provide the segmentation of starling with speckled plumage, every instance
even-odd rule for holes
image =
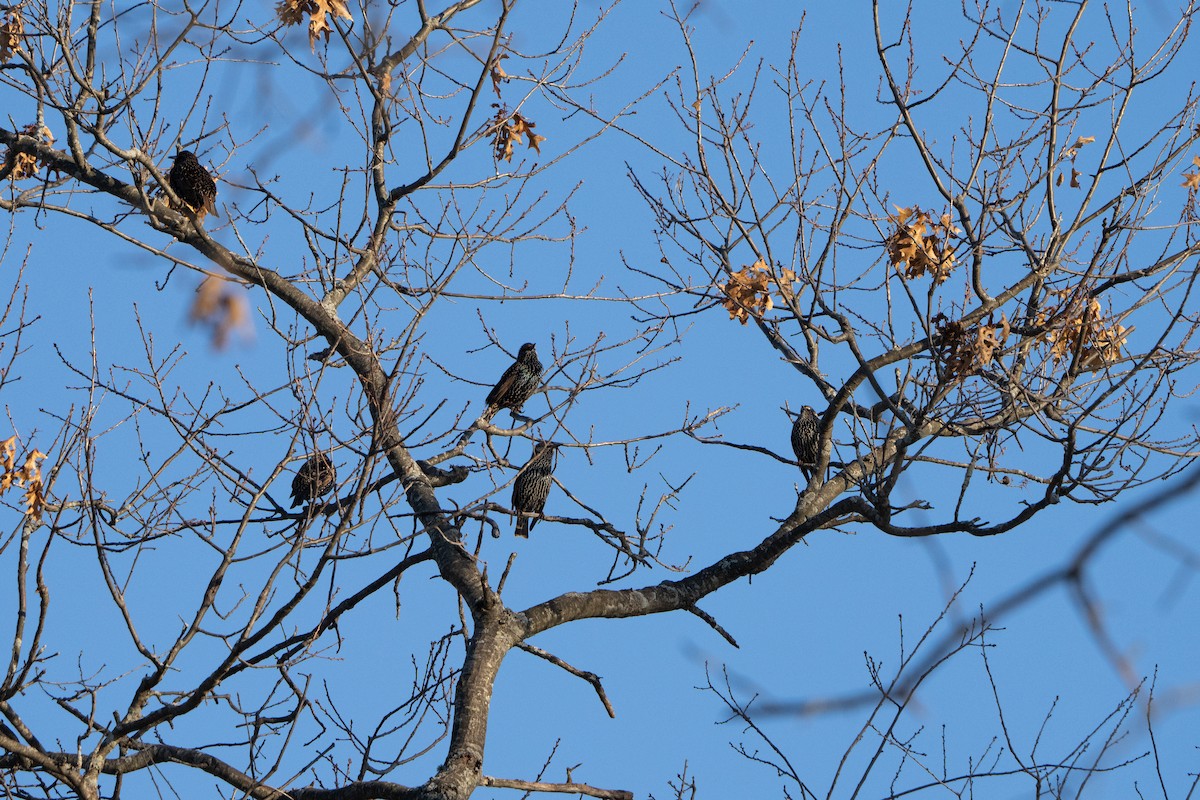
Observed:
[[[535,343],[524,343],[520,348],[516,361],[509,367],[488,394],[486,400],[488,407],[484,416],[489,417],[501,409],[508,408],[515,414],[519,413],[523,405],[540,385],[543,366],[537,356]]]
[[[805,405],[794,420],[791,435],[791,443],[795,456],[806,479],[811,480],[813,476],[818,455],[819,439],[819,419],[812,407]]]
[[[219,217],[215,207],[215,199],[217,192],[215,181],[209,173],[200,163],[192,151],[179,151],[167,176],[171,188],[180,199],[189,206],[201,217],[206,213]]]
[[[558,445],[550,442],[541,442],[536,444],[531,457],[513,483],[512,503],[514,511],[542,514],[551,487],[555,455]],[[536,525],[538,519],[519,516],[516,521],[515,536],[527,538],[531,529]]]
[[[324,453],[317,453],[309,458],[298,470],[292,482],[292,508],[296,507],[312,501],[327,493],[334,487],[336,480],[336,474],[334,465],[328,455]]]

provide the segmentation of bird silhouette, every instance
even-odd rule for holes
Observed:
[[[523,405],[540,385],[542,370],[542,365],[538,358],[535,343],[523,343],[516,359],[509,367],[490,391],[486,398],[487,408],[484,415],[489,417],[501,409],[508,408],[515,414],[519,413]]]
[[[811,480],[815,471],[819,445],[819,418],[812,407],[804,405],[794,420],[791,432],[791,445],[797,460],[806,479]]]
[[[317,453],[309,458],[299,469],[293,479],[291,499],[293,508],[312,501],[325,494],[334,487],[336,480],[336,473],[334,465],[328,455],[324,453]]]
[[[535,445],[531,458],[522,468],[513,485],[512,504],[515,511],[520,512],[542,514],[552,483],[552,476],[556,451],[559,445],[548,442],[540,442]],[[537,524],[538,518],[517,516],[515,535],[526,539],[531,529]]]
[[[215,207],[215,198],[217,193],[216,184],[213,178],[197,159],[194,153],[185,150],[177,153],[173,165],[167,175],[168,181],[175,194],[194,211],[202,217],[204,212],[211,214],[215,217],[219,216]]]

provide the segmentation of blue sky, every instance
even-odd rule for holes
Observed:
[[[702,686],[727,670],[739,698],[779,706],[867,691],[869,658],[887,675],[942,611],[952,591],[972,577],[940,629],[988,610],[1001,597],[1056,566],[1124,506],[1159,490],[1149,486],[1110,506],[1060,505],[1005,536],[896,540],[863,526],[815,533],[766,573],[733,585],[702,603],[742,645],[735,650],[693,616],[578,622],[532,642],[601,677],[618,716],[609,720],[589,685],[525,653],[511,652],[497,682],[484,773],[532,780],[558,742],[546,780],[562,780],[567,766],[581,782],[663,798],[685,761],[702,797],[782,797],[781,779],[731,749],[730,741],[765,750]],[[288,453],[291,433],[276,416],[298,413],[288,382],[314,344],[291,353],[270,330],[271,308],[257,291],[246,296],[256,315],[254,335],[219,351],[186,318],[197,279],[162,263],[78,222],[36,219],[25,211],[0,267],[11,278],[29,243],[29,307],[41,317],[31,331],[20,382],[6,386],[0,402],[22,441],[43,442],[70,406],[98,405],[96,463],[102,490],[121,498],[142,475],[128,466],[139,439],[157,461],[178,445],[167,425],[124,422],[130,405],[115,395],[89,397],[57,354],[87,370],[93,310],[100,373],[145,393],[141,375],[109,365],[137,365],[152,338],[153,361],[174,360],[167,391],[246,399],[244,375],[273,390],[271,406],[233,415],[220,433],[270,432],[222,442],[254,476],[267,475]],[[1155,729],[1169,796],[1185,795],[1196,765],[1196,588],[1183,558],[1162,548],[1163,539],[1188,548],[1194,500],[1184,497],[1128,526],[1087,573],[1113,640],[1140,677],[1159,673]],[[760,541],[795,504],[796,469],[755,455],[676,437],[643,469],[628,475],[621,449],[564,449],[555,475],[574,493],[628,530],[643,484],[652,496],[695,475],[661,520],[674,528],[664,560],[697,566]],[[683,320],[679,362],[628,390],[584,397],[568,421],[574,434],[614,439],[677,426],[686,413],[734,406],[718,425],[725,439],[787,451],[788,420],[779,409],[819,399],[750,326],[741,327],[717,310]],[[572,244],[536,243],[483,251],[479,269],[552,292],[572,268],[572,290],[610,297],[655,286],[625,268],[658,264],[654,219],[631,186],[628,170],[651,179],[665,160],[632,137],[613,131],[581,149],[526,190],[569,201],[581,231]],[[228,160],[222,136],[201,154],[222,173],[221,202],[252,216],[251,167],[299,204],[329,205],[341,180],[338,166],[360,162],[353,136],[319,84],[272,51],[267,64],[221,63],[205,87],[239,138],[264,132]],[[1078,605],[1061,587],[1000,621],[987,654],[1013,745],[1022,759],[1034,749],[1043,760],[1061,760],[1119,704],[1131,689],[1088,631]],[[485,279],[465,273],[462,293],[429,313],[418,350],[463,382],[424,361],[423,408],[449,398],[430,428],[451,428],[455,413],[479,414],[486,389],[508,363],[481,331],[481,316],[511,351],[535,340],[544,359],[569,336],[621,340],[639,328],[627,306],[601,300],[474,300]],[[359,715],[365,728],[408,688],[411,658],[423,663],[429,642],[458,623],[453,599],[426,564],[403,578],[395,597],[386,592],[341,624],[342,646],[307,666],[322,702]],[[54,680],[98,670],[115,681],[102,696],[101,717],[120,706],[141,666],[104,591],[89,548],[59,541],[49,571]],[[725,98],[747,89],[755,64],[763,63],[753,135],[764,142],[765,162],[787,166],[786,115],[771,99],[769,66],[782,64],[799,14],[792,3],[702,4],[691,17],[701,77],[724,74],[746,53],[743,70],[722,89]],[[962,652],[923,687],[899,729],[915,734],[916,762],[955,775],[1007,748],[980,653]],[[590,43],[579,76],[611,75],[586,92],[603,114],[649,89],[686,58],[677,29],[658,4],[628,3],[611,12]],[[584,529],[542,522],[529,541],[513,541],[505,519],[500,540],[484,539],[480,555],[497,575],[513,550],[520,553],[504,594],[512,608],[524,608],[561,592],[587,590],[605,575],[611,553]],[[801,70],[816,83],[836,84],[841,58],[849,107],[869,126],[887,111],[875,104],[879,76],[867,4],[807,4]],[[141,554],[129,590],[148,638],[167,643],[207,579],[208,548],[196,541],[171,536]],[[761,722],[818,795],[824,796],[840,759],[859,733],[866,710],[826,714],[770,713]],[[919,8],[920,80],[934,83],[961,46],[957,3]],[[286,273],[310,267],[311,254],[294,227],[281,214],[251,230],[267,264]],[[549,162],[594,131],[595,124],[535,99],[527,104]],[[676,158],[690,145],[657,91],[626,121],[629,131]],[[1131,136],[1185,92],[1197,46],[1191,41],[1172,72],[1148,90],[1129,124]],[[513,47],[537,52],[557,40],[559,5],[519,5],[511,24]],[[353,439],[355,391],[344,371],[330,371],[312,391],[339,437]],[[932,188],[900,157],[881,174],[895,201],[941,208]],[[1134,782],[1157,797],[1154,767],[1145,758],[1123,771],[1094,778],[1094,797],[1129,796]],[[930,470],[905,477],[904,490],[944,511],[960,479]],[[228,715],[215,709],[176,729],[180,744],[227,738]],[[495,169],[485,145],[459,158],[439,183],[459,187]],[[407,120],[397,128],[397,150],[414,154],[391,173],[397,184],[420,173],[419,129]],[[994,518],[1026,498],[1019,487],[980,492],[978,516]],[[1148,750],[1140,705],[1110,763]],[[199,85],[198,64],[180,60],[169,103],[190,101]],[[1145,37],[1159,36],[1174,20],[1166,4],[1150,3],[1136,14]],[[338,589],[346,593],[378,572],[379,558],[339,566]],[[875,739],[869,732],[832,794],[849,797]],[[215,484],[193,499],[189,513],[237,514]],[[424,781],[442,753],[439,748],[387,777],[403,784]],[[470,503],[491,488],[484,474],[442,493],[446,504]],[[967,95],[943,109],[946,138],[978,114]],[[68,744],[74,729],[43,701],[29,700],[40,720]],[[1029,778],[1011,778],[980,790],[976,797],[1030,796]],[[1190,427],[1198,404],[1184,395],[1161,425]],[[209,781],[164,768],[181,794],[211,790]],[[1158,202],[1171,221],[1185,192],[1170,178]],[[894,767],[879,767],[860,796],[885,796]],[[1107,29],[1094,8],[1079,39],[1102,42]],[[391,333],[409,319],[403,302],[378,317]],[[206,643],[183,667],[200,671],[221,649]],[[641,586],[674,577],[663,570],[627,578],[620,586]],[[578,510],[556,489],[547,512],[577,516]],[[876,283],[884,278],[881,251],[844,255],[872,262]],[[222,242],[235,242],[224,215],[207,226]],[[254,547],[275,545],[271,523],[256,527]],[[909,766],[896,788],[921,784],[922,768]],[[309,52],[298,29],[289,42],[299,60]],[[343,478],[354,470],[353,454],[336,456]],[[287,763],[297,769],[312,755],[297,747]],[[253,677],[229,691],[264,692]],[[183,140],[199,135],[200,119],[192,115]],[[865,297],[864,313],[879,313],[883,302]],[[480,789],[477,797],[507,797],[511,791]],[[504,88],[505,101],[520,94],[516,80]],[[12,545],[0,557],[11,569]]]

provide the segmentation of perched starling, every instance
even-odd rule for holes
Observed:
[[[334,465],[328,455],[324,453],[317,453],[309,458],[298,470],[292,482],[292,508],[296,507],[314,500],[330,491],[334,487],[336,480],[336,474]]]
[[[548,442],[541,442],[535,445],[531,458],[522,469],[513,484],[512,503],[514,511],[542,514],[551,487],[555,453],[559,445]],[[527,538],[531,529],[536,525],[538,519],[519,516],[516,521],[515,536]]]
[[[812,407],[805,405],[794,420],[791,435],[791,444],[797,460],[806,479],[811,480],[813,476],[818,455],[819,439],[819,419]]]
[[[486,397],[488,407],[485,416],[490,416],[501,409],[508,408],[515,414],[520,412],[523,404],[539,386],[542,372],[542,365],[537,356],[535,343],[524,343],[520,348],[516,361],[508,368]]]
[[[207,212],[215,217],[219,216],[215,207],[215,199],[217,191],[215,182],[209,173],[199,162],[191,151],[179,151],[167,177],[172,189],[179,198],[198,213]]]

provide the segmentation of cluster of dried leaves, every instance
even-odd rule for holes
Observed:
[[[352,18],[345,0],[282,0],[276,6],[276,14],[284,26],[292,26],[302,23],[307,14],[310,44],[310,48],[314,50],[317,39],[323,34],[327,42],[333,29],[331,17],[351,20]]]
[[[22,502],[25,507],[25,514],[40,522],[45,505],[42,476],[39,462],[47,457],[45,453],[35,450],[28,454],[24,462],[20,467],[16,466],[17,444],[17,437],[13,436],[0,443],[0,494],[15,486],[23,490]]]
[[[221,276],[210,275],[199,285],[189,316],[191,321],[205,326],[210,330],[213,346],[220,348],[225,347],[232,333],[239,330],[248,336],[251,329],[249,307],[244,290]]]
[[[4,162],[6,167],[11,165],[10,180],[21,180],[35,176],[42,165],[35,155],[21,152],[14,153],[11,149],[5,153]],[[53,145],[54,137],[49,129],[43,125],[30,124],[20,130],[23,135],[35,137],[47,145]]]
[[[1092,371],[1114,363],[1119,359],[1132,329],[1105,318],[1100,302],[1080,288],[1053,291],[1060,302],[1041,311],[1034,322],[1046,331],[1036,338],[1048,344],[1051,358],[1056,365],[1079,354],[1078,365],[1083,370]],[[998,350],[1003,347],[1011,332],[1010,322],[1002,312],[999,322],[992,316],[974,328],[940,313],[931,319],[936,332],[935,349],[947,377],[960,379],[975,373],[992,362]]]
[[[940,313],[931,318],[937,334],[935,348],[948,378],[965,378],[992,362],[997,350],[1003,345],[1012,330],[1006,315],[1002,313],[1000,321],[996,321],[993,315],[973,329],[968,327],[960,320],[952,320]]]
[[[1079,355],[1078,366],[1085,370],[1095,370],[1117,361],[1132,329],[1105,318],[1100,302],[1081,287],[1054,292],[1061,302],[1044,310],[1035,318],[1038,325],[1051,325],[1046,335],[1052,359],[1057,362]]]
[[[534,149],[540,156],[540,143],[547,138],[532,132],[536,124],[530,121],[517,112],[509,113],[505,108],[499,107],[487,133],[492,139],[494,159],[512,162],[515,146],[526,140],[527,147]]]
[[[503,105],[495,104],[496,112],[485,133],[492,138],[494,159],[511,162],[515,147],[523,142],[540,155],[540,143],[547,138],[532,132],[536,124],[517,112],[510,113]],[[510,78],[501,65],[502,60],[509,56],[502,53],[493,60],[489,68],[493,89],[498,98],[501,94],[501,85]]]
[[[14,52],[20,48],[24,25],[19,6],[8,9],[7,15],[0,20],[0,62],[7,62]]]
[[[1072,146],[1065,151],[1064,156],[1071,161],[1071,176],[1069,186],[1076,189],[1080,188],[1079,177],[1082,173],[1074,168],[1075,158],[1081,148],[1095,141],[1095,137],[1091,136],[1080,136]],[[1060,171],[1055,180],[1055,186],[1061,186],[1064,181],[1064,174]]]
[[[792,283],[797,279],[793,270],[787,268],[780,270],[778,282],[774,277],[765,263],[760,260],[731,274],[729,279],[721,288],[726,297],[721,304],[730,313],[730,319],[736,319],[745,326],[751,315],[760,318],[775,306],[772,296],[772,284],[776,285],[781,295],[790,296],[792,292]]]
[[[918,278],[928,272],[936,284],[946,280],[956,263],[952,240],[961,231],[953,223],[949,213],[941,215],[940,220],[935,222],[929,214],[915,206],[910,208],[896,207],[898,212],[887,219],[896,227],[885,242],[891,264],[906,278]]]

